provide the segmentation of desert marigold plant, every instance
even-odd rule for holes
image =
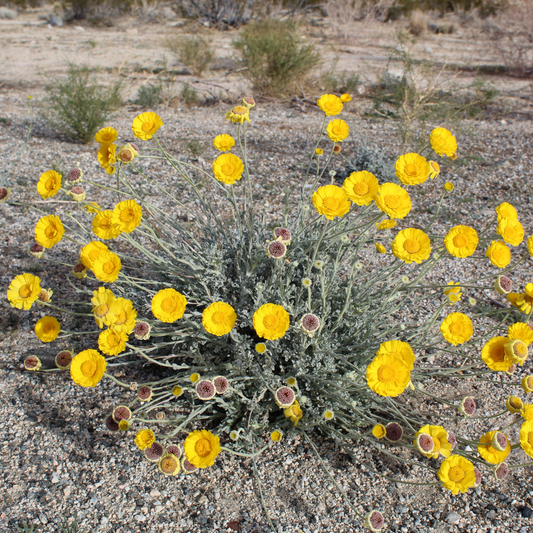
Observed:
[[[62,313],[79,315],[88,323],[83,345],[57,353],[57,370],[69,371],[72,381],[82,387],[96,387],[102,379],[112,379],[132,397],[128,405],[117,405],[105,420],[105,428],[135,442],[143,457],[165,476],[188,475],[211,466],[228,452],[254,458],[280,443],[284,435],[302,435],[323,464],[311,437],[317,432],[338,442],[369,446],[376,454],[392,454],[424,469],[418,481],[413,474],[386,475],[345,447],[346,451],[376,475],[398,482],[440,485],[455,495],[479,486],[482,470],[490,470],[500,481],[514,468],[532,464],[533,452],[533,407],[519,397],[533,391],[533,378],[529,373],[529,348],[532,343],[533,280],[511,280],[513,268],[533,257],[533,239],[519,221],[517,209],[502,202],[484,227],[435,225],[454,185],[439,183],[440,199],[429,222],[411,214],[417,187],[432,188],[438,185],[441,168],[431,157],[456,158],[458,143],[450,131],[436,127],[421,153],[398,154],[395,176],[383,183],[370,171],[351,172],[341,185],[325,171],[339,143],[349,137],[349,123],[335,117],[352,98],[327,94],[317,100],[323,123],[296,195],[287,187],[285,208],[266,220],[261,211],[246,146],[247,123],[253,120],[253,99],[245,99],[226,113],[228,133],[217,135],[212,145],[222,153],[212,161],[211,173],[185,162],[166,148],[163,120],[151,111],[136,116],[131,127],[139,146],[126,142],[131,133],[105,127],[96,134],[102,179],[90,182],[77,167],[66,178],[49,169],[35,179],[37,193],[44,201],[59,194],[78,195],[71,214],[63,219],[46,211],[37,223],[30,253],[41,261],[56,261],[82,303],[54,302],[53,292],[61,288],[42,289],[39,277],[23,272],[10,281],[6,297],[14,308],[27,310],[39,304],[51,312],[34,325],[38,340],[49,343],[77,335],[60,324]],[[179,194],[150,176],[155,164],[169,165],[182,185],[189,187],[197,202],[185,206]],[[472,392],[453,402],[440,385],[449,382],[504,400],[482,415]],[[362,515],[338,486],[360,521],[373,532],[385,528],[386,516],[374,508]],[[132,382],[122,382],[107,369],[123,366],[138,374]],[[480,262],[479,276],[458,275],[466,260]],[[33,354],[24,361],[28,371],[51,371]],[[107,191],[102,206],[91,200],[89,186]],[[183,223],[174,212],[184,206],[194,217],[194,223]],[[155,196],[142,195],[138,180],[145,180]],[[142,367],[150,364],[152,379],[143,383]],[[446,275],[451,262],[457,263],[452,280]],[[208,179],[209,194],[200,189],[200,180]],[[511,426],[498,419],[509,415],[515,417]],[[329,137],[330,151],[318,148]],[[488,290],[491,300],[476,300]],[[487,424],[482,435],[474,423]],[[164,208],[153,196],[166,199]],[[227,209],[216,209],[223,199]]]

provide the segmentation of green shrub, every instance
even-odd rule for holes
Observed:
[[[351,73],[343,72],[339,75],[333,74],[328,74],[323,78],[324,88],[328,93],[348,93],[353,94],[357,89],[360,83],[360,79],[359,75],[353,72]]]
[[[254,92],[269,96],[282,96],[292,91],[296,84],[308,75],[311,70],[319,64],[320,56],[314,45],[304,43],[299,35],[295,24],[289,21],[266,20],[251,24],[242,31],[240,37],[233,44],[240,54],[243,66],[247,69],[242,73],[252,82]]]
[[[163,87],[160,81],[156,84],[148,83],[140,86],[138,90],[137,97],[134,103],[137,105],[140,105],[144,107],[154,107],[163,102]]]
[[[200,76],[206,69],[211,62],[214,56],[214,51],[207,40],[199,36],[191,37],[168,38],[165,42],[166,47],[174,54],[178,57],[181,62],[192,70],[194,74]]]
[[[189,83],[185,83],[181,90],[180,96],[183,101],[188,107],[193,105],[197,102],[198,98],[198,92],[194,88],[189,85]]]
[[[50,126],[61,131],[73,140],[88,143],[93,139],[94,135],[105,123],[115,110],[120,108],[122,102],[121,89],[121,82],[117,81],[111,86],[107,87],[98,83],[95,72],[84,65],[80,66],[69,63],[67,76],[61,79],[54,80],[50,79],[45,88],[46,96],[42,103],[41,113]]]

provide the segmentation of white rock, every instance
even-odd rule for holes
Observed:
[[[454,512],[452,512],[447,516],[446,520],[449,524],[456,525],[460,523],[461,517],[458,513]]]
[[[156,489],[152,489],[150,492],[150,497],[155,498],[157,498],[161,496],[161,493]]]

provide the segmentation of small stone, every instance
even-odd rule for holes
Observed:
[[[532,509],[526,506],[523,506],[521,510],[522,517],[526,518],[530,518],[532,514]]]
[[[58,475],[55,473],[52,475],[51,482],[55,484],[59,483],[60,479]]]
[[[207,497],[204,495],[202,496],[198,499],[198,503],[201,504],[207,503],[209,501]]]
[[[220,499],[220,492],[216,491],[214,491],[214,499],[216,500]]]
[[[154,509],[156,513],[158,513],[163,510],[163,506],[161,505],[156,505]]]
[[[44,525],[48,523],[48,519],[47,518],[44,514],[40,514],[39,517],[40,522]]]
[[[150,492],[150,497],[153,498],[158,498],[162,495],[161,494],[157,489],[152,489]]]
[[[67,498],[71,495],[72,491],[72,487],[68,486],[64,488],[63,492],[66,498],[67,496]]]
[[[452,512],[447,516],[446,521],[450,524],[454,525],[458,525],[461,519],[461,517],[458,513],[454,512]]]
[[[141,522],[146,520],[146,517],[144,515],[140,514],[136,515],[134,516],[136,517],[134,517],[136,521]]]

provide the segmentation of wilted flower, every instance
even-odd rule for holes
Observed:
[[[266,245],[266,252],[268,256],[274,259],[281,259],[286,256],[287,249],[286,245],[282,242],[278,240],[275,240]]]
[[[496,480],[501,481],[505,479],[509,474],[510,473],[510,469],[506,462],[504,462],[494,466],[492,469],[494,476]]]
[[[216,389],[216,393],[219,394],[225,394],[227,391],[229,387],[229,383],[228,379],[223,376],[218,376],[213,379],[213,383]]]
[[[195,387],[197,397],[201,400],[208,400],[213,399],[217,391],[215,385],[209,380],[203,380],[199,380],[196,384],[196,389]]]
[[[154,441],[151,445],[144,450],[144,454],[147,460],[151,462],[158,462],[164,454],[164,447],[158,442]]]
[[[301,327],[304,332],[308,335],[312,337],[317,330],[319,329],[320,325],[320,320],[315,314],[309,313],[303,316],[301,320]]]
[[[61,350],[55,357],[55,362],[56,366],[62,370],[65,370],[69,368],[71,363],[74,356],[74,350]]]
[[[461,402],[458,409],[459,413],[465,416],[473,416],[477,409],[476,403],[473,397],[464,397]]]
[[[134,331],[133,332],[136,339],[141,340],[148,340],[150,337],[151,326],[147,323],[142,321],[135,323]]]
[[[138,388],[137,395],[140,401],[144,401],[147,402],[151,400],[153,396],[153,392],[150,386],[142,386]]]
[[[396,443],[401,441],[403,434],[403,430],[399,424],[394,422],[390,422],[385,426],[386,432],[385,437],[389,442]]]
[[[41,368],[42,364],[42,363],[38,357],[34,355],[29,355],[24,361],[24,367],[26,370],[33,371],[37,371]]]
[[[364,523],[364,527],[367,527],[370,531],[375,532],[380,532],[383,528],[385,523],[383,515],[377,510],[372,510],[366,515]]]
[[[276,390],[275,395],[275,401],[279,407],[285,409],[290,407],[294,403],[295,399],[295,394],[293,390],[289,387],[283,386]]]
[[[510,395],[512,396],[507,396],[506,403],[506,407],[508,411],[512,414],[514,414],[518,413],[522,410],[523,406],[523,402],[522,401],[519,397]]]

